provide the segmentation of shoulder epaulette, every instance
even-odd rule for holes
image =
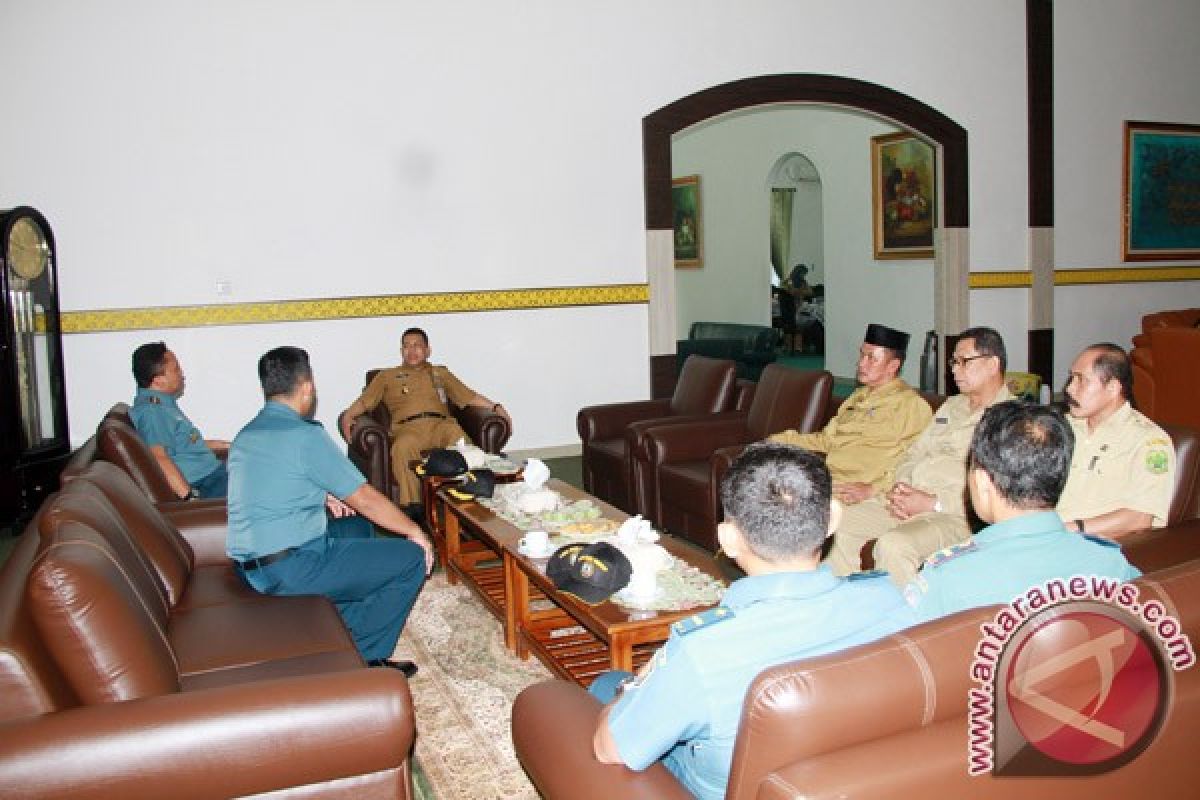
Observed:
[[[1094,534],[1082,533],[1082,537],[1092,542],[1103,546],[1120,549],[1120,544],[1115,541],[1103,538]]]
[[[955,544],[936,552],[927,558],[924,563],[924,567],[935,568],[968,553],[976,551],[978,547],[973,539],[969,541]]]
[[[879,569],[874,570],[852,573],[846,576],[847,580],[853,581],[877,578],[888,575],[887,571]]]
[[[686,635],[700,629],[734,617],[734,611],[724,606],[719,606],[708,611],[693,615],[675,622],[672,626],[672,631],[679,635]]]

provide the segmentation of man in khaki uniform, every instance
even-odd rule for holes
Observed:
[[[448,402],[458,407],[475,406],[489,408],[509,419],[507,412],[500,403],[495,403],[466,386],[443,366],[430,364],[428,360],[431,350],[425,330],[410,327],[402,336],[402,365],[379,371],[360,396],[340,416],[343,437],[349,442],[354,419],[384,403],[391,416],[391,462],[399,493],[398,503],[414,514],[421,498],[419,479],[410,467],[412,461],[420,458],[421,451],[451,445],[467,435],[449,413]]]
[[[857,366],[856,378],[860,385],[841,405],[836,416],[819,432],[803,434],[791,429],[771,435],[770,440],[826,454],[826,464],[833,478],[835,495],[843,504],[855,504],[892,486],[895,467],[907,449],[928,424],[932,416],[928,403],[897,374],[904,363],[909,334],[878,324],[871,324],[867,327]]]
[[[1130,406],[1132,375],[1130,359],[1123,349],[1113,344],[1096,344],[1084,350],[1072,365],[1065,393],[1076,441],[1067,483],[1057,507],[1067,529],[1114,539],[1138,529],[1165,526],[1174,486],[1176,452],[1168,435],[1156,424]]]
[[[971,533],[965,511],[966,459],[973,432],[986,407],[1012,398],[1005,385],[1006,352],[1000,335],[990,328],[978,327],[962,332],[950,361],[961,394],[948,398],[896,468],[896,483],[884,494],[846,508],[843,523],[835,535],[829,562],[835,575],[844,575],[861,570],[860,551],[867,540],[877,539],[874,554],[876,568],[888,571],[893,582],[902,587],[913,579],[925,558],[941,549],[968,539]]]

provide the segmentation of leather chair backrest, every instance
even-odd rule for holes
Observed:
[[[159,582],[165,590],[171,607],[176,606],[182,597],[195,564],[194,551],[175,526],[149,500],[128,475],[116,465],[98,460],[76,477],[98,488],[114,509],[154,571]]]
[[[81,481],[75,481],[55,498],[50,520],[41,522],[41,545],[29,574],[26,599],[38,630],[68,683],[84,704],[109,703],[180,691],[178,666],[166,635],[166,598],[150,589],[154,579],[147,566],[128,553],[134,546],[123,530],[109,526],[110,509],[96,508],[97,504],[107,505],[98,489]]]
[[[774,433],[789,429],[805,432],[813,431],[825,421],[833,384],[833,376],[826,370],[797,370],[778,364],[770,364],[763,371],[748,414],[747,427],[753,441],[759,441]]]
[[[1200,434],[1193,429],[1179,425],[1163,424],[1164,429],[1172,439],[1176,456],[1176,480],[1168,515],[1167,523],[1172,525],[1185,520],[1200,518]]]
[[[179,499],[168,483],[166,478],[150,450],[133,426],[115,416],[106,416],[99,425],[96,435],[98,450],[102,458],[115,464],[124,470],[147,496],[155,503],[174,501]]]
[[[27,579],[41,542],[35,517],[18,540],[0,570],[0,722],[43,714],[80,705],[79,698],[69,684],[46,645],[34,621],[29,604],[25,602]]]
[[[699,415],[723,412],[730,409],[733,403],[736,378],[736,364],[731,360],[721,360],[693,355],[686,360],[669,404],[671,415]]]
[[[386,403],[381,402],[369,414],[387,429],[390,429],[391,423],[391,416]],[[381,370],[377,368],[366,370],[364,382],[365,389]]]
[[[818,755],[960,718],[965,728],[972,679],[970,666],[981,637],[980,625],[993,620],[999,605],[964,611],[896,633],[876,642],[827,655],[768,668],[749,687],[733,758],[727,797],[755,797],[765,777],[778,769]],[[1193,640],[1200,625],[1200,563],[1197,559],[1136,580],[1142,602],[1156,598],[1170,611]],[[880,763],[880,770],[901,769],[901,765]]]

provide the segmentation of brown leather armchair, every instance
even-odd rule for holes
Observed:
[[[1140,411],[1153,419],[1200,427],[1195,408],[1200,407],[1200,383],[1192,366],[1200,355],[1197,351],[1199,338],[1195,336],[1170,334],[1157,342],[1155,334],[1167,331],[1193,331],[1200,322],[1200,307],[1156,312],[1144,315],[1142,319],[1142,331],[1133,337],[1130,354],[1133,376],[1133,400]],[[1160,401],[1160,384],[1164,379],[1172,385],[1167,392],[1169,396]]]
[[[386,406],[381,402],[373,411],[359,416],[354,422],[348,443],[348,455],[373,487],[394,501],[398,501],[398,493],[391,462],[391,416]],[[499,454],[510,439],[512,431],[508,419],[487,409],[472,407],[459,408],[449,403],[451,413],[471,441],[488,453]],[[370,382],[380,370],[372,369],[366,373],[364,386]]]
[[[643,430],[656,423],[681,422],[733,409],[737,394],[736,367],[732,360],[714,359],[701,356],[690,356],[685,363],[671,398],[608,404],[586,407],[577,412],[577,427],[582,443],[582,467],[584,487],[591,494],[631,514],[639,512],[639,499],[635,490],[629,436],[636,443]]]
[[[1200,731],[1200,667],[1175,672],[1162,727],[1148,747],[1128,764],[1108,773],[1067,778],[1056,776],[1010,778],[967,774],[971,664],[980,641],[980,625],[993,620],[999,606],[965,611],[903,631],[871,644],[770,668],[760,674],[748,689],[733,757],[727,800],[942,797],[1009,798],[1016,796],[1038,800],[1090,800],[1097,797],[1193,797],[1200,782],[1200,760],[1195,759],[1193,742]],[[601,798],[682,798],[690,796],[660,762],[641,772],[596,761],[591,740],[601,709],[599,702],[576,684],[551,680],[526,688],[513,703],[512,734],[517,756],[544,799],[597,800]],[[1200,636],[1200,561],[1189,561],[1135,581],[1143,601],[1156,599],[1172,612],[1193,642]]]
[[[721,518],[719,494],[720,481],[731,462],[748,444],[765,439],[769,434],[791,428],[804,432],[816,430],[826,421],[833,383],[832,375],[827,371],[801,371],[773,363],[764,369],[748,413],[648,429],[635,453],[635,474],[649,509],[642,512],[663,529],[682,536],[711,551],[716,551],[716,527]],[[713,457],[720,450],[721,458]]]

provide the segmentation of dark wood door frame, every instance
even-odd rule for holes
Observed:
[[[939,220],[944,234],[954,229],[964,243],[969,220],[967,131],[941,112],[903,93],[866,81],[824,74],[796,73],[746,78],[699,91],[661,108],[643,119],[643,142],[645,221],[647,233],[672,230],[671,187],[671,136],[702,121],[737,110],[783,104],[807,104],[839,107],[871,113],[927,138],[938,150],[940,177]],[[935,259],[935,293],[939,298],[936,324],[939,334],[966,326],[966,266],[965,247],[956,247],[952,264],[939,255]],[[652,391],[656,397],[671,393],[667,382],[674,377],[674,355],[655,355],[652,341],[651,371]],[[651,279],[651,306],[655,303],[655,280]]]

